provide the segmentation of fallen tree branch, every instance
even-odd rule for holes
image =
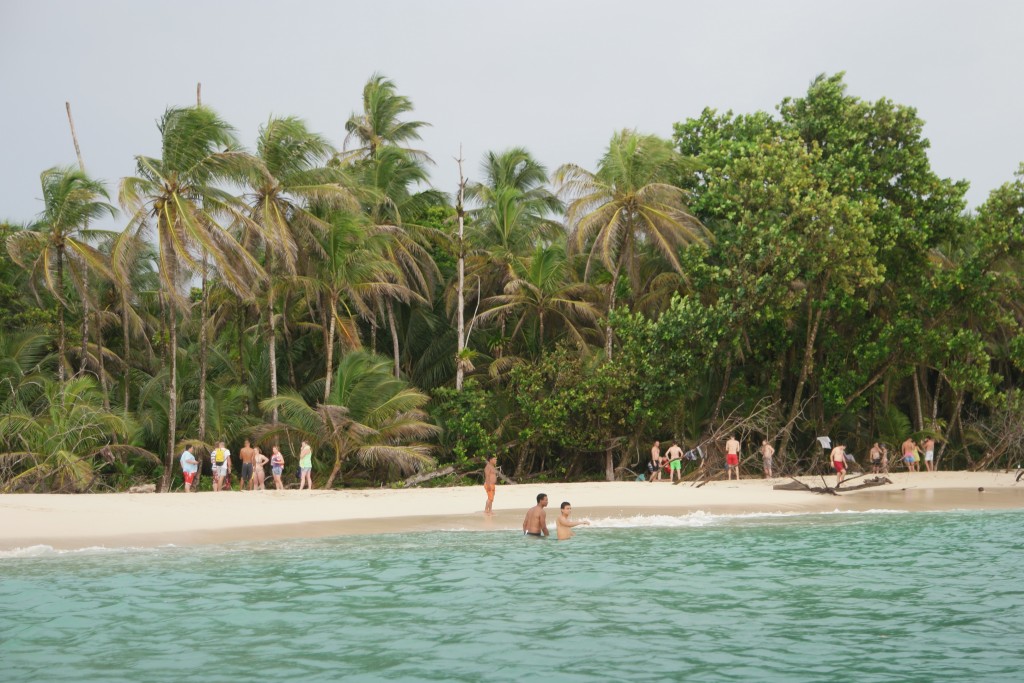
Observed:
[[[415,486],[427,481],[454,473],[456,468],[450,465],[446,467],[429,472],[417,474],[406,479],[402,482],[404,487],[410,487]]]

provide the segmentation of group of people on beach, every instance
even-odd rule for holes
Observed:
[[[547,526],[545,509],[548,504],[548,496],[543,493],[537,495],[537,504],[528,510],[524,519],[522,527],[525,536],[535,538],[544,538],[549,536],[549,530]],[[484,471],[484,486],[486,497],[484,513],[488,515],[493,514],[493,504],[497,482],[497,457],[491,454],[486,460]],[[567,540],[574,535],[572,528],[581,525],[590,525],[589,520],[576,521],[571,519],[572,507],[568,501],[561,503],[559,516],[556,520],[556,534],[558,540]]]
[[[282,478],[284,472],[285,460],[278,446],[272,446],[272,452],[269,457],[263,453],[258,445],[252,446],[247,438],[239,452],[241,464],[241,481],[239,490],[265,490],[266,464],[270,463],[275,488],[282,491],[285,487]],[[213,478],[213,491],[231,490],[231,451],[225,447],[225,441],[219,441],[210,454],[211,473]],[[180,457],[185,492],[191,492],[201,465],[193,453],[193,446],[187,445]],[[312,463],[312,449],[308,442],[302,440],[299,457],[299,489],[307,488],[311,490],[313,486],[311,477]]]
[[[670,479],[674,483],[682,480],[682,464],[684,460],[695,461],[704,457],[699,447],[684,453],[677,441],[672,441],[666,452],[662,455],[660,441],[655,441],[651,449],[651,460],[648,466],[647,481],[661,481],[666,465]],[[935,440],[929,436],[917,444],[912,437],[908,437],[901,446],[902,460],[909,472],[918,472],[922,456],[928,472],[936,471],[935,458]],[[847,452],[845,443],[839,442],[830,450],[830,461],[840,484],[844,480],[846,471],[857,461]],[[727,479],[740,478],[739,468],[741,443],[731,434],[725,443]],[[873,474],[889,473],[889,460],[887,446],[875,441],[868,453]],[[766,438],[758,449],[762,459],[764,478],[773,478],[773,458],[776,450]]]

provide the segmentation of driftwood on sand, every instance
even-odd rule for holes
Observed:
[[[858,485],[848,486],[839,485],[835,487],[830,487],[826,484],[819,487],[812,487],[794,478],[789,482],[782,484],[777,484],[773,486],[773,490],[805,490],[813,493],[820,494],[838,495],[840,492],[857,490],[866,488],[879,486],[893,483],[887,477],[881,476],[878,476],[867,479]],[[847,481],[858,479],[860,477],[854,477]]]
[[[404,487],[411,487],[427,481],[454,473],[455,467],[450,465],[443,468],[423,473],[417,474],[405,479],[403,483]]]

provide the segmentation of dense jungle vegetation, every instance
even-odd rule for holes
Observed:
[[[425,125],[392,80],[376,74],[367,82],[357,111],[337,121],[347,136],[340,150],[296,117],[271,117],[248,148],[209,106],[173,107],[160,117],[161,149],[136,157],[136,174],[110,184],[89,176],[78,164],[42,170],[40,212],[31,223],[0,223],[0,490],[11,491],[117,490],[142,481],[180,487],[177,456],[186,443],[207,454],[214,441],[278,443],[293,466],[301,438],[313,444],[316,486],[381,485],[442,465],[455,465],[451,481],[476,481],[485,455],[495,453],[504,472],[517,479],[629,478],[644,464],[654,438],[702,446],[711,468],[719,467],[725,435],[735,431],[749,460],[764,437],[776,444],[776,470],[813,473],[825,463],[815,436],[844,440],[859,457],[876,439],[895,446],[909,435],[935,437],[941,468],[1008,467],[1024,450],[1024,399],[1018,389],[1023,367],[1024,167],[978,207],[966,207],[964,181],[939,178],[931,168],[917,111],[889,100],[866,101],[848,93],[841,74],[816,78],[804,96],[783,99],[775,112],[734,113],[711,110],[675,124],[670,140],[628,129],[613,132],[595,167],[544,168],[525,147],[496,151],[466,162],[462,188],[432,188],[433,160],[415,147]]]

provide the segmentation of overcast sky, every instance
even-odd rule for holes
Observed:
[[[258,126],[271,115],[297,115],[340,146],[346,118],[360,106],[361,88],[374,71],[388,75],[416,106],[415,117],[430,123],[421,146],[438,162],[431,175],[437,189],[453,193],[458,179],[454,160],[461,142],[471,179],[485,152],[522,144],[551,169],[569,161],[593,169],[614,130],[628,127],[669,137],[674,123],[696,115],[706,106],[740,112],[771,110],[786,96],[801,96],[816,74],[845,71],[850,93],[869,100],[884,96],[917,109],[931,143],[931,161],[939,176],[970,180],[969,205],[979,205],[994,187],[1011,180],[1024,155],[1024,3],[995,0],[966,2],[822,1],[726,2],[509,0],[496,2],[454,0],[322,2],[90,0],[86,2],[0,0],[0,218],[26,222],[41,212],[39,173],[52,165],[76,163],[63,103],[70,100],[87,170],[107,182],[115,198],[118,179],[134,172],[134,155],[159,155],[157,120],[167,106],[194,104],[196,81],[202,81],[203,100],[237,128],[242,143],[252,148]]]

